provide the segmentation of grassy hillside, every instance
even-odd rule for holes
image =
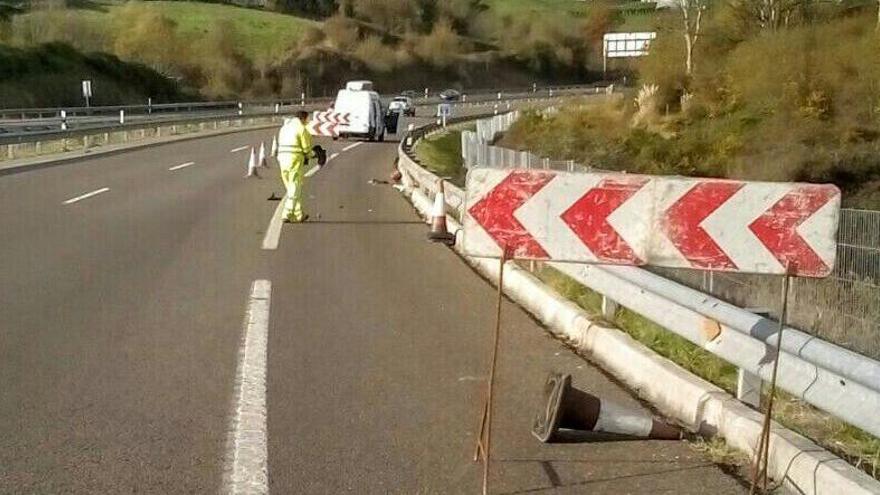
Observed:
[[[153,97],[155,102],[172,101],[196,98],[191,94],[181,92],[177,84],[145,66],[123,62],[116,58],[105,54],[83,54],[66,45],[58,44],[50,44],[26,49],[21,49],[0,45],[0,103],[0,108],[68,105],[81,104],[80,85],[82,79],[93,80],[94,103],[98,105],[114,103],[120,101],[146,101],[146,97]]]
[[[302,92],[317,95],[334,91],[340,82],[352,78],[372,78],[386,91],[425,87],[460,87],[585,82],[595,79],[601,69],[601,34],[628,22],[615,0],[598,0],[588,3],[565,0],[468,0],[450,1],[352,0],[350,11],[320,20],[224,4],[185,1],[49,0],[35,5],[30,11],[12,14],[8,21],[0,21],[0,44],[27,48],[55,42],[66,43],[84,53],[106,52],[124,61],[143,64],[208,98],[233,98],[292,97]],[[291,8],[291,2],[273,2]]]
[[[640,65],[640,77],[645,85],[636,98],[603,105],[567,108],[553,116],[530,115],[518,122],[504,139],[508,145],[534,150],[547,156],[574,159],[598,168],[644,173],[723,177],[749,180],[835,182],[844,192],[844,204],[850,207],[880,209],[880,61],[877,57],[876,12],[865,12],[755,35],[733,42],[719,36],[701,47],[696,72],[690,77],[684,74],[679,37],[661,37]],[[721,26],[712,26],[720,34]]]
[[[221,4],[177,1],[151,1],[143,3],[143,7],[150,10],[150,14],[164,17],[175,24],[177,36],[188,42],[219,34],[218,30],[227,30],[236,48],[245,56],[258,63],[267,63],[281,56],[296,43],[306,28],[318,26],[317,22],[293,16]],[[112,44],[119,35],[119,17],[127,15],[123,10],[126,6],[125,1],[99,0],[94,2],[74,3],[70,8],[61,10],[38,10],[15,16],[11,27],[13,43],[24,44],[40,42],[60,41],[90,45],[89,49],[112,51]],[[143,15],[145,11],[132,13]]]

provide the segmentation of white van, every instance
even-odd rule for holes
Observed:
[[[335,112],[342,114],[349,114],[349,125],[341,124],[338,128],[339,137],[357,137],[366,138],[372,141],[376,140],[384,141],[385,135],[384,114],[379,94],[373,90],[372,81],[351,81],[346,84],[346,88],[339,91],[334,105]]]

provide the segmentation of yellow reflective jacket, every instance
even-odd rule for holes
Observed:
[[[312,138],[305,125],[297,118],[292,118],[286,121],[279,132],[278,139],[278,159],[282,168],[288,168],[296,164],[303,164],[315,155],[312,150]]]

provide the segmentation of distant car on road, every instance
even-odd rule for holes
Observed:
[[[388,110],[391,112],[396,112],[401,113],[407,116],[415,116],[415,107],[411,98],[406,96],[397,96],[389,103]]]
[[[461,97],[461,93],[454,89],[447,89],[440,93],[440,98],[446,101],[458,101]]]

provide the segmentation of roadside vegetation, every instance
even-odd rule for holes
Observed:
[[[638,67],[639,87],[634,93],[611,103],[566,108],[554,115],[527,114],[504,138],[503,145],[530,150],[559,159],[573,159],[597,168],[642,173],[673,174],[778,181],[832,182],[843,188],[845,206],[880,209],[880,59],[875,55],[880,43],[875,9],[830,9],[813,21],[804,20],[774,30],[757,28],[737,17],[743,13],[720,7],[710,16],[693,56],[692,74],[688,74],[685,58],[684,36],[661,35]]]
[[[463,166],[463,160],[461,156],[461,130],[451,130],[420,140],[417,144],[415,151],[417,160],[438,176],[446,178],[455,184],[462,185],[466,171]]]
[[[601,77],[601,34],[637,19],[650,23],[654,17],[652,11],[629,12],[624,3],[608,0],[586,3],[557,0],[270,0],[264,9],[246,8],[227,2],[84,0],[54,0],[36,1],[6,0],[0,10],[0,45],[29,51],[47,43],[63,43],[84,54],[105,53],[128,63],[143,64],[204,98],[298,97],[302,92],[316,96],[332,94],[345,79],[370,78],[385,91],[505,86],[591,81]],[[38,100],[53,93],[48,88],[34,86],[28,100]],[[76,98],[66,104],[80,103]]]
[[[95,87],[100,89],[93,100],[95,104],[111,104],[121,101],[145,101],[149,95],[157,101],[191,100],[197,97],[180,89],[178,84],[142,64],[124,62],[114,56],[100,53],[86,55],[64,44],[47,44],[29,48],[17,48],[0,45],[0,108],[15,108],[45,106],[57,106],[81,101],[80,82],[82,78],[91,78]]]

